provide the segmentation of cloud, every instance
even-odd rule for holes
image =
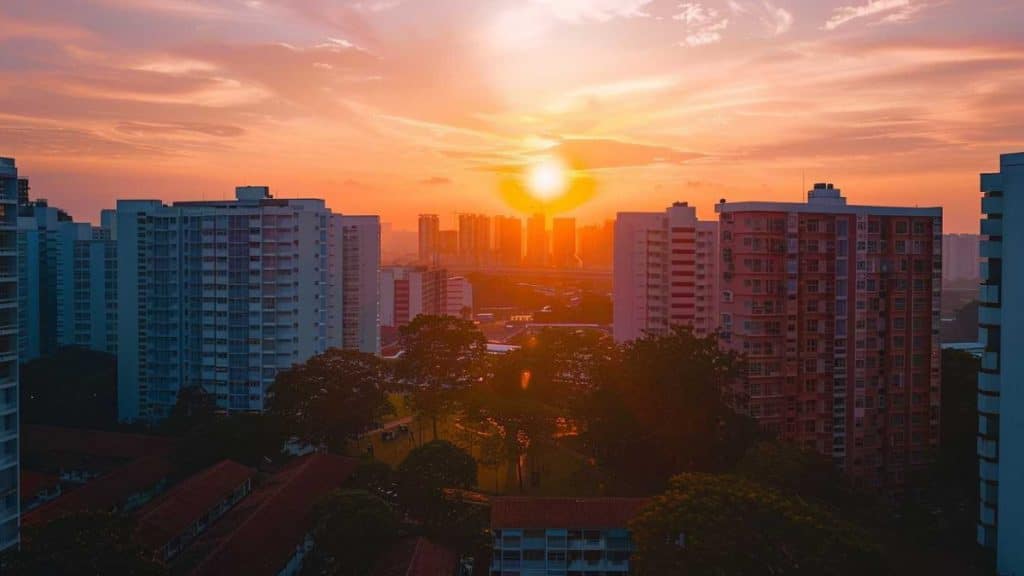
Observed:
[[[545,154],[551,154],[561,157],[572,168],[578,170],[593,170],[661,164],[681,164],[702,156],[701,154],[688,152],[665,146],[643,144],[611,139],[570,138],[560,140],[558,144],[541,152]]]
[[[615,18],[643,17],[648,15],[643,9],[654,0],[531,0],[532,4],[545,7],[557,18],[574,23],[587,20],[606,22]]]
[[[450,184],[453,182],[450,178],[438,176],[432,176],[420,180],[419,183],[423,185],[432,186],[441,186]]]
[[[772,34],[776,36],[782,35],[789,31],[793,23],[793,15],[788,11],[782,8],[776,6],[765,0],[763,6],[767,13],[767,17],[763,20]]]
[[[671,18],[683,22],[686,28],[686,36],[682,42],[685,46],[695,47],[719,42],[722,38],[721,34],[727,27],[729,23],[728,18],[721,16],[716,9],[706,7],[700,3],[688,3],[679,4],[679,12]]]
[[[854,20],[882,15],[881,22],[891,23],[907,20],[910,16],[924,8],[924,4],[914,3],[909,0],[869,0],[867,4],[842,6],[835,9],[829,19],[825,22],[823,29],[832,31]]]
[[[239,126],[220,124],[213,124],[190,122],[158,123],[148,122],[122,122],[117,125],[117,130],[123,133],[137,136],[151,134],[159,134],[157,135],[192,133],[209,136],[222,137],[238,137],[245,134],[245,130]]]

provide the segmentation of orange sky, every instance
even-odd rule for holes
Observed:
[[[226,197],[236,184],[268,184],[278,196],[323,196],[336,211],[379,214],[398,228],[412,228],[419,212],[516,212],[503,189],[531,162],[547,156],[563,157],[587,190],[557,208],[586,222],[610,216],[617,210],[660,209],[675,200],[691,200],[707,218],[718,198],[800,200],[803,188],[820,179],[837,183],[854,203],[944,205],[947,231],[976,231],[978,214],[977,172],[996,169],[999,153],[1024,149],[1024,10],[1013,0],[373,0],[32,0],[0,3],[0,155],[15,156],[37,195],[90,221],[119,197],[156,197],[164,200]]]

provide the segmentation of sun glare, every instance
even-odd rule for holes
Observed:
[[[558,198],[565,192],[567,185],[567,176],[565,166],[556,159],[545,159],[535,164],[529,168],[527,184],[531,194],[537,199],[543,201],[548,201]]]

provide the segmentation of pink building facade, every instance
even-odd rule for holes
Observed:
[[[719,204],[715,209],[720,215],[720,334],[725,346],[747,355],[747,377],[742,384],[747,410],[768,431],[829,456],[859,485],[885,490],[898,489],[909,473],[925,469],[939,441],[940,370],[939,319],[941,291],[942,209],[851,206],[831,184],[816,184],[805,203],[744,202]]]

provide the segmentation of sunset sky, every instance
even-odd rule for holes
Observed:
[[[660,209],[675,200],[690,200],[705,218],[718,198],[798,200],[813,181],[833,181],[856,203],[943,205],[947,231],[976,231],[979,202],[977,172],[997,169],[999,153],[1024,150],[1024,8],[1019,0],[526,0],[6,0],[0,3],[0,156],[14,156],[36,195],[70,210],[77,219],[93,220],[117,198],[210,199],[230,196],[236,184],[268,184],[278,196],[326,197],[333,209],[348,213],[376,213],[399,228],[413,228],[418,212],[437,212],[449,223],[454,212],[521,213],[534,207],[506,190],[530,163],[558,157],[585,186],[585,191],[553,208],[587,222],[609,217],[617,210]]]

